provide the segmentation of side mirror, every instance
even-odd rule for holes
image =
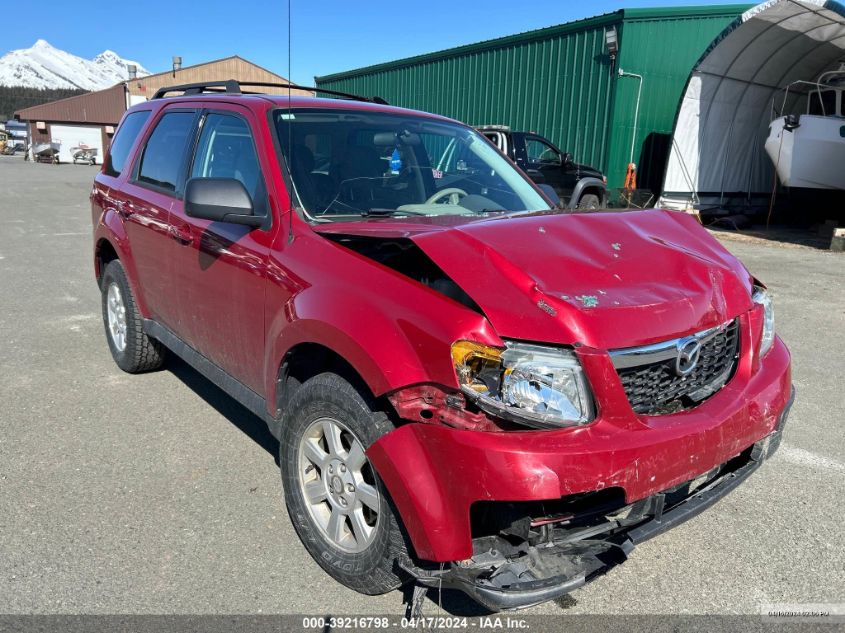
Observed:
[[[562,203],[560,197],[552,186],[547,184],[538,184],[538,187],[546,196],[552,203],[555,208],[560,208]]]
[[[571,164],[574,162],[572,154],[568,152],[564,152],[562,160],[563,160],[563,165],[566,166]]]
[[[225,222],[253,227],[261,227],[265,218],[255,215],[251,198],[245,187],[239,180],[230,178],[192,178],[187,181],[184,200],[185,213],[191,217],[205,219],[217,222]]]

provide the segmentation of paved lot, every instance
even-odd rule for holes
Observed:
[[[103,335],[98,291],[92,278],[88,194],[95,170],[90,167],[34,165],[17,158],[0,157],[0,440],[0,613],[223,613],[402,614],[402,593],[366,598],[340,586],[321,571],[297,540],[283,505],[273,441],[260,422],[180,362],[172,362],[166,371],[135,377],[124,374],[111,361]],[[638,548],[627,563],[563,601],[534,608],[528,613],[757,613],[761,602],[845,602],[843,528],[845,509],[845,256],[808,249],[725,242],[775,292],[778,330],[792,348],[798,397],[780,454],[742,487],[702,516]],[[445,606],[462,613],[469,605],[448,595]],[[436,614],[438,607],[430,602],[425,613]]]

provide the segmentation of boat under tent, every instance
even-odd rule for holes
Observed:
[[[711,44],[691,71],[677,112],[659,206],[716,215],[771,208],[772,196],[786,202],[790,215],[810,215],[806,204],[788,206],[788,200],[814,201],[826,208],[815,210],[814,220],[829,218],[845,221],[845,94],[845,8],[837,2],[827,0],[771,0],[751,8],[729,25]]]
[[[781,103],[773,105],[772,111],[773,115],[765,145],[766,152],[772,161],[781,184],[787,187],[794,188],[845,190],[845,120],[843,116],[845,85],[845,62],[837,70],[824,72],[815,82],[799,80],[786,87]],[[807,90],[806,107],[802,113],[789,112],[790,94],[796,91]]]

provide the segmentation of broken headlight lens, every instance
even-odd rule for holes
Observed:
[[[763,306],[764,311],[763,330],[761,338],[759,356],[762,357],[771,347],[774,341],[775,334],[773,304],[771,294],[765,289],[758,286],[754,288],[752,297],[754,302]]]
[[[522,343],[508,342],[504,350],[468,341],[459,341],[452,346],[452,355],[461,389],[468,398],[489,414],[513,420],[531,426],[543,428],[580,425],[590,422],[594,417],[593,401],[581,366],[573,352],[563,349]]]

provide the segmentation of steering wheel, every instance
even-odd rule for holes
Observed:
[[[448,197],[448,202],[453,205],[458,205],[461,198],[468,196],[467,192],[459,188],[453,187],[449,187],[437,192],[426,200],[425,204],[435,204]]]

